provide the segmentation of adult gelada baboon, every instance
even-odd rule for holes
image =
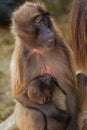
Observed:
[[[71,35],[72,49],[75,55],[76,64],[77,68],[77,83],[79,88],[80,102],[80,107],[81,113],[79,115],[80,129],[82,129],[82,125],[84,125],[82,121],[82,120],[84,113],[87,109],[87,0],[74,0],[73,4],[72,5],[71,13],[70,28]]]
[[[62,130],[66,129],[67,130],[78,130],[78,122],[77,124],[78,116],[78,104],[76,81],[76,77],[74,67],[75,69],[71,50],[68,46],[64,41],[61,35],[59,30],[56,29],[56,26],[52,18],[51,18],[49,13],[43,4],[26,2],[25,4],[18,9],[13,13],[12,22],[12,31],[16,40],[15,47],[12,58],[11,67],[12,88],[12,92],[14,97],[17,101],[16,110],[16,119],[19,129],[26,130]],[[65,111],[61,109],[59,109],[58,104],[58,97],[59,89],[66,97],[65,101],[66,109]],[[40,101],[40,104],[36,104],[37,100],[33,100],[36,95],[38,100],[42,96],[38,95],[44,90],[44,92],[42,97],[42,101]]]
[[[77,75],[78,73],[77,82],[78,86],[80,86],[80,89],[82,85],[84,90],[85,89],[85,93],[86,93],[87,89],[86,91],[87,87],[87,0],[75,0],[72,5],[71,13],[70,28],[71,35],[72,49],[74,51],[76,63],[77,69]],[[83,94],[85,95],[84,96],[86,95],[87,97],[87,94]],[[78,80],[79,79],[81,80]],[[84,87],[85,85],[85,88]]]

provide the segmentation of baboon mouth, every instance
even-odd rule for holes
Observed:
[[[53,37],[52,39],[48,39],[48,42],[53,42],[54,41]]]

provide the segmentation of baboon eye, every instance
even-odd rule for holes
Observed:
[[[43,21],[41,20],[36,20],[35,22],[38,24],[39,24]]]
[[[35,24],[40,25],[42,21],[42,17],[41,16],[37,16],[35,19]]]

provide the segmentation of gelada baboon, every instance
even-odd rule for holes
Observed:
[[[76,63],[77,69],[77,82],[79,90],[80,108],[81,113],[79,115],[80,129],[82,129],[81,123],[83,126],[82,120],[84,113],[85,110],[87,110],[87,0],[74,0],[73,4],[72,5],[71,13],[70,28],[71,35],[72,49],[74,51]]]
[[[80,86],[80,92],[82,89],[81,87],[82,85],[84,90],[85,88],[85,93],[86,93],[87,89],[86,91],[87,87],[87,0],[75,0],[72,5],[71,13],[70,28],[71,35],[72,49],[74,52],[76,61],[77,69],[77,83],[79,88]],[[84,94],[83,94],[84,96],[87,95],[87,94]],[[83,97],[82,95],[81,97]],[[79,79],[81,80],[78,80]]]
[[[63,129],[70,130],[78,130],[78,122],[77,124],[78,116],[77,90],[76,83],[76,78],[72,53],[70,49],[63,39],[61,35],[59,30],[56,29],[56,26],[52,18],[51,18],[49,13],[43,4],[26,2],[25,4],[18,9],[13,13],[12,22],[12,31],[16,40],[14,52],[13,53],[11,65],[12,91],[14,97],[17,101],[16,109],[15,114],[16,112],[16,119],[19,129],[28,130],[55,130],[65,130]],[[59,88],[66,97],[65,103],[66,105],[66,109],[64,112],[63,110],[58,108],[58,98]],[[41,92],[41,86],[44,91],[44,95],[41,102],[40,104],[36,104],[37,100],[33,102],[32,99],[33,101],[34,90],[36,91],[34,96],[38,96],[39,91]],[[53,82],[53,86],[51,85],[51,81]],[[67,118],[69,114],[69,117],[68,122],[67,119]],[[54,87],[51,92],[51,87]],[[63,120],[60,122],[59,118]],[[53,101],[50,102],[50,100],[54,100]],[[67,121],[67,125],[66,126],[66,121]],[[35,84],[36,81],[36,86]],[[60,101],[63,102],[65,101]]]

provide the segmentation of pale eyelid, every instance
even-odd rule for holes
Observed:
[[[39,16],[36,16],[35,20],[34,18],[35,23],[39,24],[39,22],[40,24],[42,20],[42,16],[41,15],[37,15]]]

